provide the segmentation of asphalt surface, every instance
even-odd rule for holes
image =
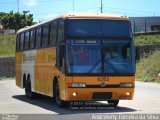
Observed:
[[[50,97],[42,96],[41,96],[36,99],[32,100],[26,99],[24,89],[18,88],[15,84],[15,80],[2,80],[0,83],[0,120],[1,120],[2,115],[5,116],[9,114],[21,114],[17,116],[20,119],[27,119],[25,120],[33,119],[31,120],[37,119],[41,120],[46,119],[53,119],[57,120],[64,119],[69,120],[74,119],[78,120],[85,119],[93,119],[93,116],[97,114],[135,114],[152,113],[157,114],[155,113],[160,113],[160,84],[152,83],[150,83],[136,82],[136,86],[134,98],[133,100],[128,100],[120,101],[119,105],[117,108],[109,107],[107,106],[107,102],[94,102],[97,104],[91,103],[95,105],[82,106],[78,107],[74,106],[65,108],[61,108],[57,107]],[[17,117],[15,116],[9,116],[12,117]]]

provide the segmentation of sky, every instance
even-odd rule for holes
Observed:
[[[15,12],[17,12],[18,11],[18,7],[19,5],[19,12],[25,11],[29,11],[29,13],[33,14],[34,18],[34,21],[37,22],[48,19],[67,12],[83,12],[88,13],[92,12],[96,13],[100,13],[100,10],[101,0],[0,0],[0,12],[9,12],[13,10]],[[160,9],[159,4],[160,6],[160,0],[102,0],[103,2],[103,12],[106,13],[110,13],[128,16],[130,17],[149,16],[160,16]]]

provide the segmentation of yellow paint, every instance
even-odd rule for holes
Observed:
[[[20,87],[23,87],[21,86],[22,82],[21,84],[22,71],[21,66],[23,61],[22,58],[22,54],[24,53],[20,52],[15,54],[16,58],[15,56],[16,60],[15,58],[16,65],[15,63],[16,68],[15,66],[16,74],[16,85]]]
[[[34,73],[35,76],[34,81],[35,87],[34,85],[35,89],[35,92],[42,93],[44,94],[44,82],[43,78],[44,76],[43,61],[43,49],[38,49],[36,52],[35,63],[34,69],[35,71],[35,75]]]
[[[48,48],[44,49],[44,61],[43,65],[45,66],[43,66],[44,72],[43,70],[44,74],[43,72],[44,78],[44,84],[45,94],[51,96],[53,96],[53,80],[55,71],[56,57],[56,49],[54,48]]]

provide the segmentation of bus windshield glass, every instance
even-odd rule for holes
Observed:
[[[135,53],[132,53],[133,47],[132,49],[131,41],[127,41],[123,40],[120,41],[116,40],[114,41],[103,41],[103,53],[104,69],[104,73],[113,74],[132,74],[134,72],[133,55]]]
[[[67,49],[67,57],[68,55],[67,65],[68,73],[101,73],[102,64],[101,49],[101,42],[99,41],[93,40],[95,41],[85,40],[73,40],[69,41],[66,42],[68,42]]]
[[[131,48],[132,46],[131,41],[119,40],[110,41],[108,40],[67,40],[67,48],[66,52],[67,64],[67,73],[74,74],[104,74],[115,75],[119,74],[123,75],[123,74],[127,75],[134,74],[134,67],[133,54],[134,54]]]
[[[125,20],[115,20],[97,19],[70,19],[66,20],[66,36],[69,37],[130,37],[128,38],[132,37],[131,25],[129,21]]]

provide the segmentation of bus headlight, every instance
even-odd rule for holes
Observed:
[[[72,83],[72,87],[74,88],[78,88],[83,87],[81,88],[86,87],[86,83]]]
[[[130,88],[134,87],[134,83],[120,83],[120,87],[125,88]]]
[[[72,94],[74,97],[78,95],[77,94],[76,92],[72,92],[74,93]]]

